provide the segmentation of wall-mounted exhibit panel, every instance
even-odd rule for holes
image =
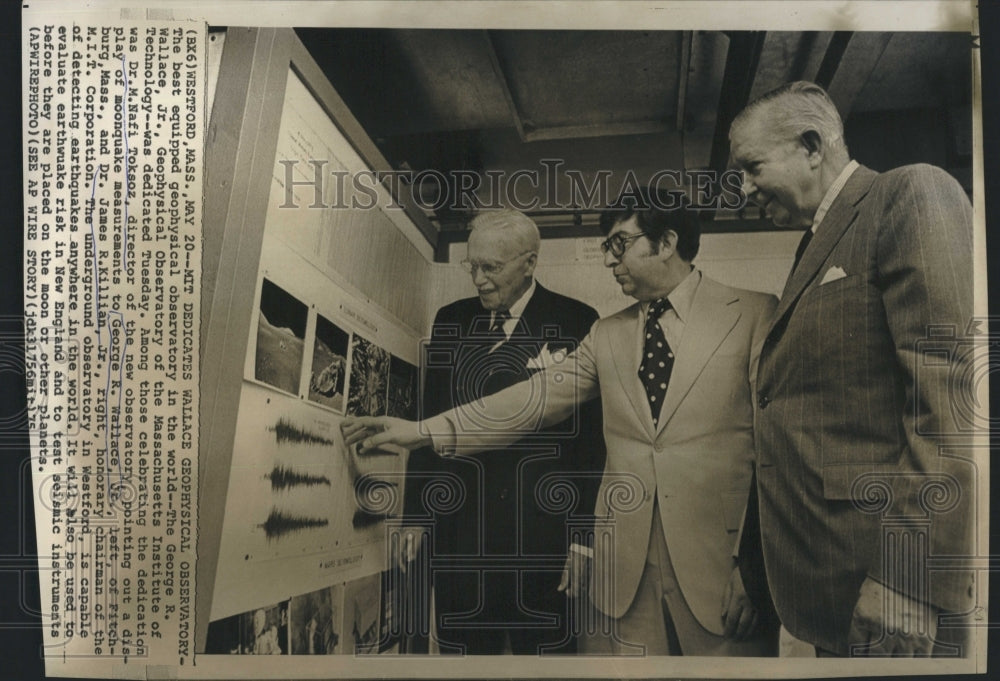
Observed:
[[[227,29],[221,59],[211,138],[215,152],[209,204],[219,223],[206,223],[206,240],[212,259],[203,295],[213,303],[205,316],[206,353],[214,367],[203,376],[202,390],[211,395],[201,419],[210,433],[200,459],[206,472],[199,569],[199,649],[212,653],[265,654],[355,654],[393,651],[392,603],[398,596],[388,548],[402,503],[406,451],[391,448],[363,456],[345,448],[338,426],[345,415],[416,416],[419,343],[426,331],[433,280],[433,249],[416,224],[380,184],[343,178],[373,177],[377,164],[359,155],[367,140],[349,139],[350,116],[291,31]],[[239,110],[244,120],[236,129],[225,117]]]

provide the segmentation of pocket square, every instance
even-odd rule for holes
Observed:
[[[567,358],[567,353],[565,349],[560,349],[553,352],[549,352],[546,342],[542,347],[537,357],[529,359],[526,364],[526,368],[533,369],[543,370],[555,364],[561,363]]]
[[[838,266],[834,266],[827,270],[820,283],[820,286],[846,277],[847,276],[844,270]]]

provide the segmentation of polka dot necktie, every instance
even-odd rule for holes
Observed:
[[[667,342],[659,322],[661,315],[672,306],[666,298],[660,298],[650,303],[644,332],[645,336],[643,354],[638,374],[647,394],[654,425],[657,424],[663,400],[667,390],[674,360],[674,355]]]

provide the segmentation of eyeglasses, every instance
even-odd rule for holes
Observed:
[[[534,252],[529,250],[520,253],[505,261],[481,262],[465,259],[460,263],[467,273],[474,276],[477,269],[487,276],[494,276],[502,272],[508,264],[525,255]]]
[[[616,258],[622,257],[629,246],[632,242],[641,237],[647,236],[645,232],[641,232],[629,235],[619,232],[609,237],[600,244],[601,251],[605,254],[609,252]]]

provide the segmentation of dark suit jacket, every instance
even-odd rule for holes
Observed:
[[[431,450],[416,450],[409,457],[404,513],[409,524],[433,525],[433,560],[439,565],[455,556],[493,556],[496,569],[518,570],[526,564],[520,557],[549,557],[560,566],[571,540],[567,533],[571,527],[589,526],[604,464],[604,449],[599,402],[581,406],[576,416],[519,441],[505,451],[493,451],[462,460],[444,460]],[[538,284],[509,340],[490,352],[497,339],[488,336],[490,314],[474,296],[440,308],[424,351],[425,375],[421,419],[477,399],[525,379],[538,370],[528,367],[544,347],[549,354],[574,350],[598,317],[596,311],[583,303],[548,290]],[[549,609],[565,600],[557,591],[559,569],[525,578],[524,605]],[[453,608],[474,608],[478,597],[473,586],[469,594],[445,594]],[[435,580],[439,605],[444,591],[470,588],[462,580],[449,578]],[[513,609],[517,607],[515,593],[495,594]],[[450,502],[442,492],[457,483],[460,488]],[[566,484],[566,480],[576,492],[565,498]]]
[[[768,579],[782,624],[796,637],[840,654],[848,654],[847,637],[858,590],[866,576],[943,609],[963,612],[971,605],[972,571],[927,571],[926,556],[969,556],[976,498],[969,449],[939,449],[943,434],[961,433],[955,406],[969,395],[968,355],[959,343],[972,317],[972,211],[967,197],[952,176],[937,168],[918,164],[879,174],[863,167],[857,169],[833,204],[786,286],[760,355],[755,430],[760,521]]]

